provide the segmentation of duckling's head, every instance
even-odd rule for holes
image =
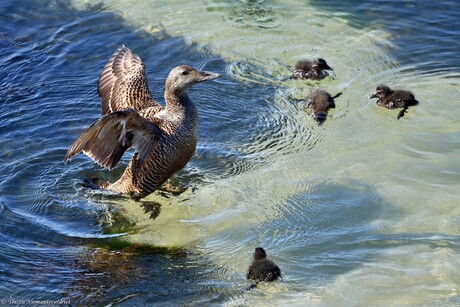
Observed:
[[[323,111],[319,111],[321,112],[318,112],[314,114],[313,113],[313,118],[317,121],[319,125],[322,125],[325,121],[327,117],[327,112]]]
[[[192,86],[197,83],[201,82],[215,79],[220,77],[220,74],[206,71],[200,71],[190,66],[186,65],[182,65],[176,67],[172,69],[167,78],[166,83],[166,91],[174,94],[181,95],[184,91]]]
[[[324,59],[320,58],[317,58],[312,61],[312,67],[315,68],[322,70],[333,70],[327,63]]]
[[[253,260],[255,261],[259,260],[264,259],[266,258],[266,254],[265,250],[261,247],[257,247],[254,252],[253,256]]]
[[[376,98],[382,99],[388,96],[392,93],[392,91],[388,86],[384,85],[379,85],[376,87],[376,91],[369,97],[369,99]]]

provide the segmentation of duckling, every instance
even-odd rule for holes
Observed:
[[[220,74],[204,71],[199,71],[187,65],[183,65],[173,68],[167,77],[164,96],[166,105],[162,106],[153,98],[150,92],[142,60],[129,49],[125,44],[117,49],[104,67],[99,79],[98,93],[102,100],[102,117],[86,129],[81,134],[71,145],[65,157],[65,162],[82,151],[99,165],[110,170],[116,166],[125,152],[131,148],[136,149],[124,172],[116,182],[111,183],[96,179],[92,180],[93,187],[126,194],[135,199],[143,198],[156,190],[173,174],[184,167],[194,154],[197,142],[198,112],[194,104],[185,91],[196,83],[220,78]]]
[[[326,62],[323,58],[318,58],[313,60],[301,60],[296,64],[292,74],[292,78],[304,80],[304,79],[319,80],[324,78],[329,75],[325,70],[333,70]]]
[[[404,116],[409,106],[413,106],[419,103],[415,98],[413,94],[409,91],[403,90],[391,90],[388,86],[384,85],[378,85],[375,92],[368,99],[377,98],[379,99],[375,102],[380,106],[385,107],[389,109],[402,108],[402,110],[398,113],[397,120]]]
[[[340,96],[343,93],[339,93],[332,97],[329,93],[324,90],[320,89],[314,89],[308,96],[305,102],[305,107],[309,109],[313,117],[318,123],[320,125],[326,120],[328,112],[330,108],[335,108],[335,104],[334,99]]]
[[[246,275],[247,279],[253,280],[257,282],[266,281],[270,282],[282,277],[281,275],[281,271],[277,265],[272,261],[267,258],[265,250],[261,247],[257,247],[253,254],[253,261],[248,270]]]

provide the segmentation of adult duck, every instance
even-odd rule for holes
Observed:
[[[218,78],[220,74],[197,70],[187,65],[178,66],[171,70],[166,80],[165,93],[165,106],[160,105],[152,96],[149,89],[143,63],[140,57],[132,53],[126,45],[122,45],[113,54],[103,69],[98,82],[98,93],[102,100],[102,117],[85,130],[81,134],[71,145],[65,157],[65,161],[82,152],[102,166],[110,170],[117,165],[124,153],[131,148],[136,149],[122,176],[114,184],[93,178],[90,186],[126,194],[135,199],[143,198],[156,190],[173,174],[184,167],[195,153],[197,139],[198,113],[195,105],[188,96],[186,90],[197,83]]]

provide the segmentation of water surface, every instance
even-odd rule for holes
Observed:
[[[352,305],[460,305],[459,220],[460,128],[458,124],[459,64],[459,14],[454,0],[429,3],[410,1],[349,1],[207,1],[193,2],[176,0],[144,4],[136,1],[2,1],[0,32],[1,64],[0,236],[4,243],[0,248],[0,296],[20,300],[70,300],[76,304],[196,304],[211,303],[229,305],[271,304]],[[198,106],[200,117],[198,149],[190,163],[171,180],[188,189],[179,196],[160,191],[146,198],[144,206],[110,193],[86,190],[80,184],[84,178],[95,175],[113,182],[122,173],[130,155],[111,173],[100,168],[82,154],[65,166],[62,162],[68,147],[81,131],[100,116],[100,102],[95,89],[99,73],[114,50],[124,42],[144,60],[153,95],[161,100],[168,71],[178,64],[188,64],[223,74],[223,78],[196,86],[188,93]],[[280,265],[285,280],[246,291],[245,273],[254,247],[264,246],[270,257]],[[404,118],[396,120],[397,111],[384,110],[367,98],[379,83],[412,90],[421,104],[410,109]],[[302,100],[316,87],[343,93],[324,125],[319,127],[302,109]],[[336,75],[319,82],[289,80],[290,67],[301,58],[325,57]]]

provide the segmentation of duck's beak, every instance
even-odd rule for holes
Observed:
[[[377,96],[377,92],[375,92],[370,96],[369,95],[368,99],[377,98],[379,98]]]
[[[330,70],[333,71],[333,68],[326,64],[324,69],[326,70]]]
[[[211,80],[221,77],[221,74],[217,73],[214,73],[206,71],[199,71],[200,78],[199,82]]]

